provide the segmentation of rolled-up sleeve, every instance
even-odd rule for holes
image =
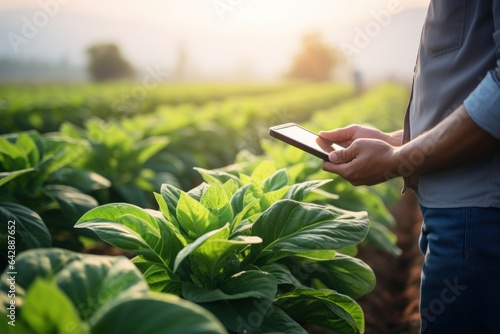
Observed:
[[[500,57],[500,1],[493,1],[493,14],[495,27],[495,31],[492,36],[495,43],[497,60],[495,68],[488,72],[486,76],[472,93],[468,97],[464,102],[465,108],[470,116],[478,126],[496,138],[500,139]]]
[[[487,75],[473,92],[469,96],[465,101],[464,105],[469,115],[478,126],[496,138],[500,140],[500,83],[496,75],[496,70],[491,70]]]

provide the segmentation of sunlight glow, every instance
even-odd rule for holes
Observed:
[[[49,12],[48,23],[40,27],[38,36],[19,46],[22,52],[15,53],[15,57],[24,58],[59,59],[65,56],[71,63],[81,64],[85,63],[84,47],[99,41],[116,41],[133,61],[143,67],[150,63],[170,67],[174,66],[179,54],[179,45],[183,45],[191,73],[203,71],[208,76],[222,77],[228,73],[244,67],[259,77],[272,77],[284,71],[299,46],[300,36],[307,32],[316,31],[321,32],[327,42],[337,46],[343,43],[352,42],[355,29],[374,19],[373,14],[397,5],[401,13],[416,9],[423,13],[430,0],[243,0],[229,2],[225,0],[162,0],[147,0],[139,2],[134,0],[109,0],[104,2],[77,0],[70,1],[54,0],[5,0],[0,3],[0,14],[9,12],[10,31],[0,31],[4,35],[14,32],[19,34],[23,27],[23,23],[38,13]],[[391,34],[396,27],[388,25],[363,53],[367,54]],[[415,19],[415,24],[405,24],[409,36],[418,36],[421,28],[421,19]],[[0,47],[0,56],[12,57],[12,47]],[[402,59],[414,59],[413,53]],[[401,68],[409,68],[408,61]],[[354,59],[358,63],[362,57]]]

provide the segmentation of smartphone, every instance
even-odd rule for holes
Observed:
[[[334,143],[299,125],[294,123],[288,123],[274,126],[269,128],[269,133],[272,137],[276,138],[296,147],[324,160],[328,161],[328,153],[334,150]]]

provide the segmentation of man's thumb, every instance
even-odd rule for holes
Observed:
[[[350,152],[348,152],[348,149],[341,149],[343,150],[338,150],[330,152],[329,156],[329,160],[333,163],[339,164],[344,163],[346,163],[353,159],[350,158]]]

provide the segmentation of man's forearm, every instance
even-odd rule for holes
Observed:
[[[467,163],[472,160],[488,155],[500,149],[500,141],[496,139],[488,133],[480,128],[469,116],[464,106],[461,106],[442,122],[432,129],[397,149],[394,156],[396,164],[393,169],[401,173],[399,166],[403,162],[407,164],[409,162],[412,166],[412,174],[421,174],[445,167]],[[400,175],[406,177],[411,175]]]

